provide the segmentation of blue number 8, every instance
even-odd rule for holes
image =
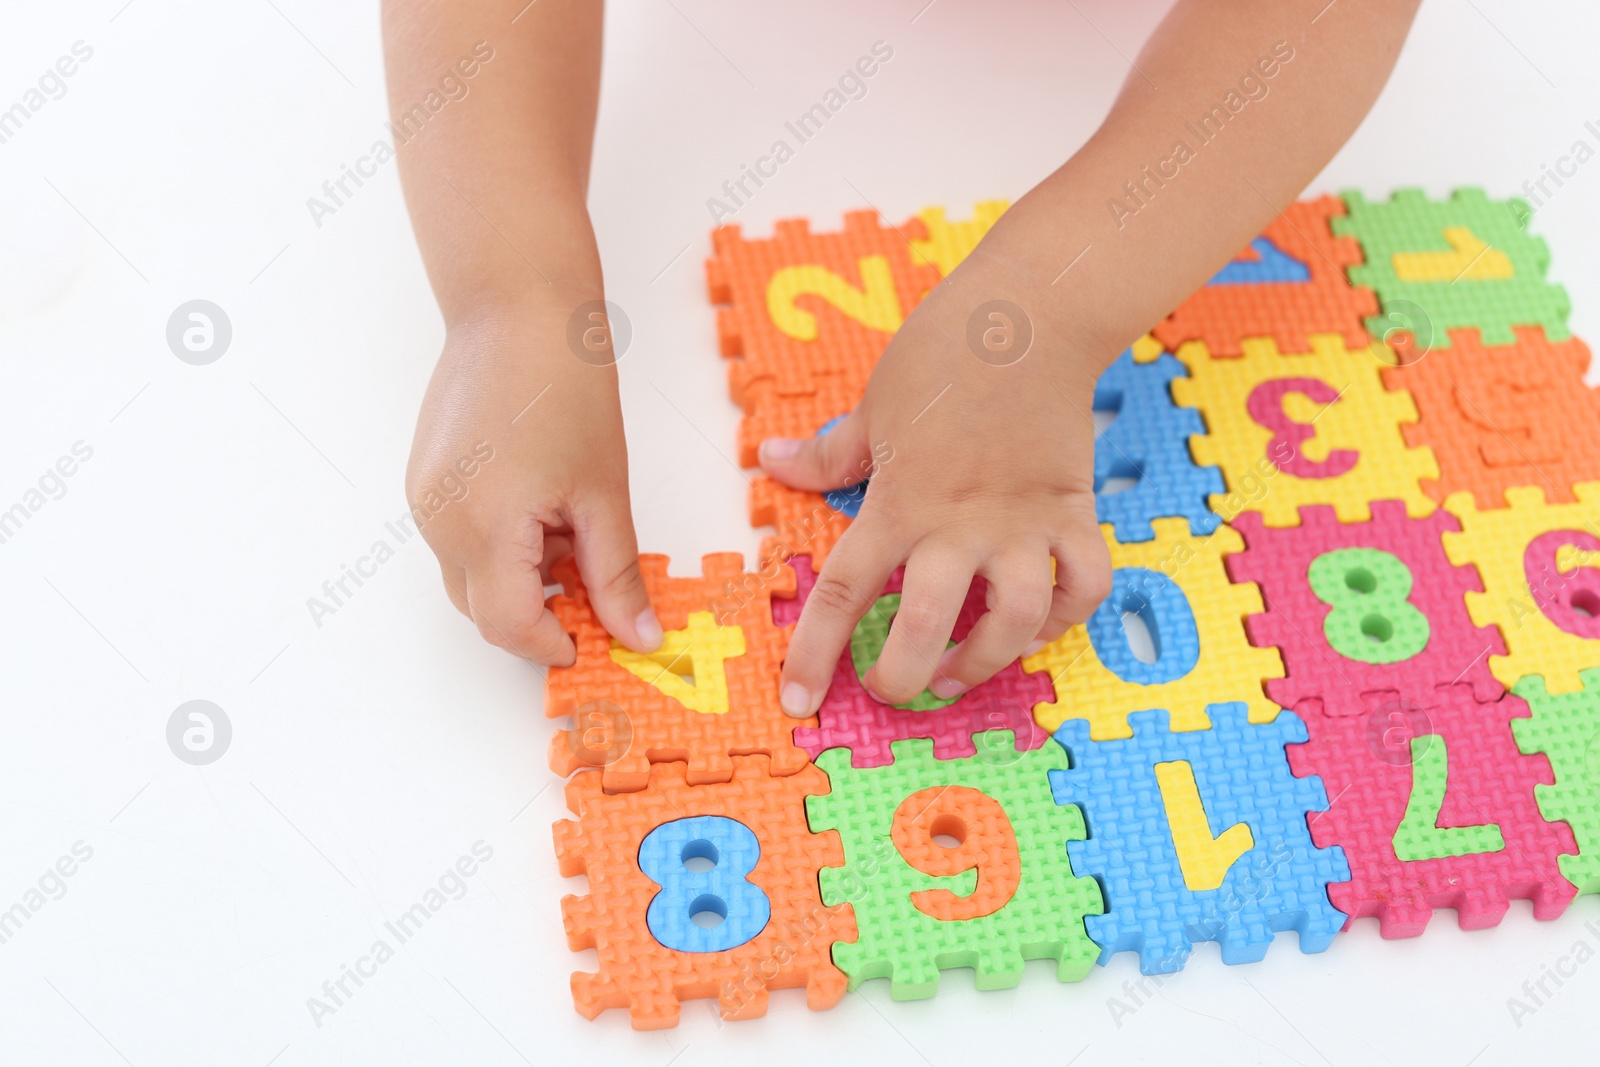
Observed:
[[[756,834],[737,820],[720,816],[700,816],[675,820],[656,827],[642,841],[638,856],[638,867],[662,889],[649,903],[646,916],[648,928],[659,943],[672,950],[690,952],[714,952],[737,948],[763,931],[770,918],[770,902],[764,890],[746,880],[759,860],[760,848]],[[720,916],[720,920],[704,926],[693,921],[696,915]]]
[[[1140,566],[1114,569],[1112,591],[1087,622],[1087,629],[1094,651],[1103,665],[1124,681],[1146,685],[1167,683],[1187,675],[1196,666],[1199,655],[1199,637],[1192,609],[1182,589],[1167,576]],[[1138,659],[1130,648],[1122,620],[1125,613],[1137,614],[1144,623],[1154,647],[1155,659],[1151,663]]]

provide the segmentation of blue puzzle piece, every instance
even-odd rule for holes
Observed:
[[[1089,830],[1088,840],[1067,842],[1073,872],[1097,878],[1103,890],[1107,911],[1087,918],[1088,933],[1102,948],[1100,963],[1119,951],[1137,951],[1145,975],[1180,971],[1197,941],[1218,941],[1225,964],[1261,960],[1279,930],[1297,930],[1302,952],[1324,951],[1347,919],[1329,903],[1325,887],[1351,877],[1342,849],[1315,847],[1308,832],[1307,813],[1327,810],[1326,794],[1320,778],[1292,776],[1283,746],[1308,739],[1303,721],[1285,710],[1270,724],[1249,724],[1243,702],[1210,704],[1211,729],[1171,733],[1166,710],[1135,712],[1127,717],[1135,735],[1131,739],[1091,742],[1087,720],[1068,719],[1054,737],[1070,754],[1073,769],[1049,771],[1056,804],[1080,804]],[[1157,763],[1189,762],[1212,836],[1220,836],[1238,823],[1247,825],[1254,843],[1228,867],[1218,889],[1192,891],[1187,887],[1156,775]]]
[[[1182,363],[1166,352],[1148,364],[1134,361],[1130,350],[1123,353],[1098,379],[1093,404],[1096,411],[1117,411],[1117,419],[1096,439],[1094,481],[1098,522],[1113,524],[1116,539],[1124,543],[1149,541],[1155,536],[1150,520],[1161,517],[1187,517],[1193,535],[1210,534],[1221,520],[1208,506],[1208,496],[1225,492],[1219,468],[1195,466],[1189,452],[1189,437],[1207,432],[1199,411],[1174,405],[1170,392],[1170,381],[1187,373]],[[1112,478],[1135,479],[1136,484],[1120,492],[1104,493],[1105,485]]]
[[[1207,286],[1262,283],[1294,283],[1311,281],[1307,265],[1282,252],[1267,237],[1259,236],[1251,241],[1250,246],[1257,254],[1257,260],[1232,259],[1207,282]]]
[[[851,519],[855,518],[864,499],[869,482],[863,481],[855,485],[840,489],[830,490],[824,493],[824,500],[829,507]],[[830,420],[817,431],[816,436],[826,435],[846,417],[842,415]]]

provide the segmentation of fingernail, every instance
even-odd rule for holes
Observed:
[[[768,460],[781,462],[791,459],[798,453],[802,444],[801,440],[784,438],[770,438],[762,442],[759,449],[759,457],[764,461]]]
[[[1042,640],[1035,640],[1024,649],[1023,658],[1031,657],[1045,647],[1046,642]]]
[[[798,718],[807,717],[811,714],[810,703],[810,696],[806,689],[797,683],[790,682],[783,686],[780,693],[780,706],[787,715]]]
[[[635,626],[637,638],[643,647],[643,651],[654,651],[662,646],[664,638],[662,628],[652,608],[647,608],[636,617]]]
[[[933,695],[942,700],[948,700],[958,696],[967,690],[967,686],[958,680],[947,676],[940,676],[935,678],[929,686],[929,690]]]

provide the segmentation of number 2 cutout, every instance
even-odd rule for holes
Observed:
[[[1262,382],[1251,391],[1246,403],[1247,412],[1255,422],[1276,434],[1267,447],[1267,456],[1283,471],[1300,478],[1325,479],[1341,476],[1354,468],[1359,459],[1359,452],[1351,449],[1333,449],[1324,460],[1313,460],[1305,455],[1302,445],[1316,436],[1315,422],[1303,422],[1293,419],[1284,408],[1285,399],[1291,394],[1301,394],[1314,403],[1331,405],[1339,400],[1340,393],[1323,380],[1306,377],[1294,377]]]
[[[818,322],[815,314],[795,305],[796,298],[803,295],[816,296],[850,318],[871,329],[891,334],[902,324],[902,315],[888,258],[882,255],[861,256],[858,263],[862,284],[859,288],[837,273],[814,263],[786,267],[775,272],[768,284],[766,298],[769,316],[780,331],[797,340],[811,342],[818,338]]]
[[[1003,806],[994,798],[967,786],[925,788],[904,799],[895,811],[891,831],[893,842],[906,862],[920,872],[937,878],[973,874],[971,890],[963,894],[946,887],[911,892],[911,903],[923,913],[942,921],[959,921],[991,915],[1011,900],[1021,883],[1021,861],[1015,834]],[[946,835],[959,843],[948,847],[934,839]],[[957,887],[969,881],[963,877]]]

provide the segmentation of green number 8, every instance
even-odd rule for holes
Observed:
[[[1307,574],[1314,595],[1333,608],[1322,625],[1327,642],[1339,653],[1351,659],[1372,664],[1395,664],[1413,657],[1426,647],[1431,630],[1427,618],[1407,600],[1413,585],[1413,575],[1407,566],[1392,553],[1370,548],[1344,548],[1324,553],[1312,561]]]

